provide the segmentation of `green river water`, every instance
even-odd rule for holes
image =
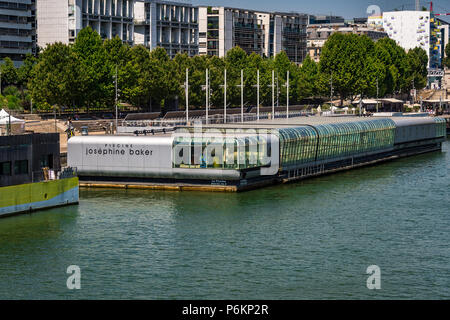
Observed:
[[[238,194],[184,192],[161,192],[132,190],[80,190],[80,205],[47,210],[35,213],[0,219],[0,299],[394,299],[450,299],[450,209],[449,191],[450,144],[448,140],[443,146],[443,152],[426,154],[286,185],[281,185]],[[79,265],[81,272],[81,290],[68,290],[66,268],[71,265]],[[377,264],[381,270],[381,290],[368,290],[366,268]]]

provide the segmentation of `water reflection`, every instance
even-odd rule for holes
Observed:
[[[240,193],[169,192],[138,190],[80,190],[80,206],[65,207],[0,220],[0,298],[73,298],[224,299],[425,298],[448,298],[449,291],[442,276],[449,273],[446,263],[449,259],[448,176],[449,153],[427,154],[295,183]],[[383,290],[375,296],[365,288],[365,267],[374,263],[381,265],[383,277]],[[69,293],[65,285],[67,267],[70,263],[80,265],[82,272],[82,291]]]

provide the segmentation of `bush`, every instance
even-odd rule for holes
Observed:
[[[52,106],[49,103],[45,102],[38,102],[40,103],[36,103],[36,105],[34,107],[39,111],[48,112],[52,110]]]
[[[13,110],[22,110],[21,103],[21,101],[19,97],[12,95],[7,95],[6,98],[8,102],[7,101],[7,105],[8,109]]]
[[[17,87],[10,85],[12,86],[8,86],[2,91],[3,95],[7,96],[11,96],[20,97],[21,95],[20,91]]]

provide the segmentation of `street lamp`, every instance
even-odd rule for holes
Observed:
[[[116,132],[117,134],[118,122],[118,66],[116,65],[114,80],[115,84],[115,124]]]
[[[274,115],[275,111],[274,106],[275,108],[275,82],[275,72],[276,71],[272,70],[272,84],[267,86],[272,88],[272,120],[274,119]]]
[[[290,90],[289,85],[289,71],[287,71],[287,80],[285,85],[284,85],[287,89],[287,98],[286,103],[287,101],[286,112],[286,117],[288,120],[289,116],[289,88]]]
[[[258,68],[257,71],[257,84],[252,86],[257,88],[257,121],[259,121],[259,114],[260,96],[260,73]]]
[[[244,107],[243,96],[244,85],[243,80],[243,69],[241,69],[241,84],[235,86],[240,87],[241,91],[241,122],[244,122],[244,118],[243,105]]]
[[[333,109],[332,105],[333,105],[332,99],[333,95],[333,79],[332,74],[331,72],[330,85],[330,111],[332,115],[333,113]]]
[[[224,69],[224,84],[220,86],[224,88],[224,116],[223,114],[224,119],[224,123],[226,123],[226,116],[227,98],[227,71],[228,70]]]
[[[187,67],[186,70],[186,77],[185,84],[181,86],[185,89],[186,115],[186,125],[188,125],[189,119],[189,71]]]
[[[206,124],[208,124],[209,120],[208,118],[209,106],[210,91],[209,74],[209,69],[206,69],[206,84],[202,86],[202,89],[206,91],[206,112]]]

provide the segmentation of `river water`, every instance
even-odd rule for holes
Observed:
[[[0,299],[345,299],[450,299],[450,202],[449,193],[450,141],[443,144],[443,152],[431,153],[286,185],[281,185],[238,194],[125,190],[81,190],[79,205],[48,210],[0,220]],[[67,267],[75,264],[81,269],[81,290],[69,290],[66,285]],[[381,271],[381,290],[369,290],[366,285],[368,275],[365,270],[371,265],[378,265]]]

